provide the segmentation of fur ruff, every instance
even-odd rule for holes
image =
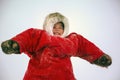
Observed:
[[[43,26],[43,29],[47,31],[50,35],[54,35],[53,34],[52,30],[55,23],[59,22],[63,22],[64,24],[64,32],[61,37],[66,37],[68,35],[69,29],[68,19],[64,16],[61,14],[57,12],[56,13],[52,13],[48,15],[45,19]]]

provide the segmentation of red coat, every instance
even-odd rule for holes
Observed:
[[[75,80],[73,72],[72,65],[70,59],[71,56],[74,56],[82,58],[90,62],[92,62],[97,59],[104,54],[103,53],[103,52],[91,42],[86,39],[80,35],[75,33],[72,33],[65,38],[57,37],[58,36],[53,36],[49,35],[46,31],[38,29],[35,29],[31,28],[19,34],[13,38],[11,39],[17,41],[20,47],[20,51],[21,53],[23,52],[29,56],[30,58],[29,64],[25,75],[24,78],[24,80]]]

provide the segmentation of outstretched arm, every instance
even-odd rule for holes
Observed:
[[[111,66],[112,60],[110,56],[106,54],[101,50],[94,44],[82,36],[78,34],[72,33],[74,34],[72,34],[68,37],[74,41],[75,44],[76,42],[77,47],[78,45],[77,51],[75,56],[77,56],[90,62],[90,63],[98,65],[104,67],[108,67],[110,64]],[[75,37],[73,40],[72,38],[75,36]]]
[[[12,40],[8,40],[3,42],[2,41],[1,47],[3,52],[7,54],[13,54],[11,53],[19,54],[20,53],[19,48],[19,46],[17,42]]]
[[[17,53],[15,54],[20,53],[24,53],[28,55],[30,58],[33,54],[37,54],[35,53],[41,50],[39,49],[42,49],[47,46],[49,45],[50,41],[50,37],[47,33],[46,31],[38,29],[37,29],[32,28],[28,29],[18,34],[9,40],[3,42],[1,45],[3,52],[5,52],[7,54]]]

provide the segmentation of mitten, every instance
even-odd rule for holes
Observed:
[[[15,54],[20,53],[19,48],[19,46],[17,42],[12,40],[9,40],[2,42],[1,47],[3,52],[7,54],[8,54],[17,53]]]
[[[106,54],[105,54],[98,59],[93,62],[95,64],[103,67],[107,67],[111,65],[112,64],[112,60],[110,56]]]

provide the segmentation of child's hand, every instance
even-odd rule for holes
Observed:
[[[20,53],[19,50],[19,45],[17,44],[18,43],[12,40],[8,40],[6,41],[1,44],[2,50],[4,53],[9,54],[16,53]]]
[[[106,54],[105,54],[98,59],[93,62],[95,64],[103,67],[107,67],[111,65],[112,64],[112,60],[110,56]]]

